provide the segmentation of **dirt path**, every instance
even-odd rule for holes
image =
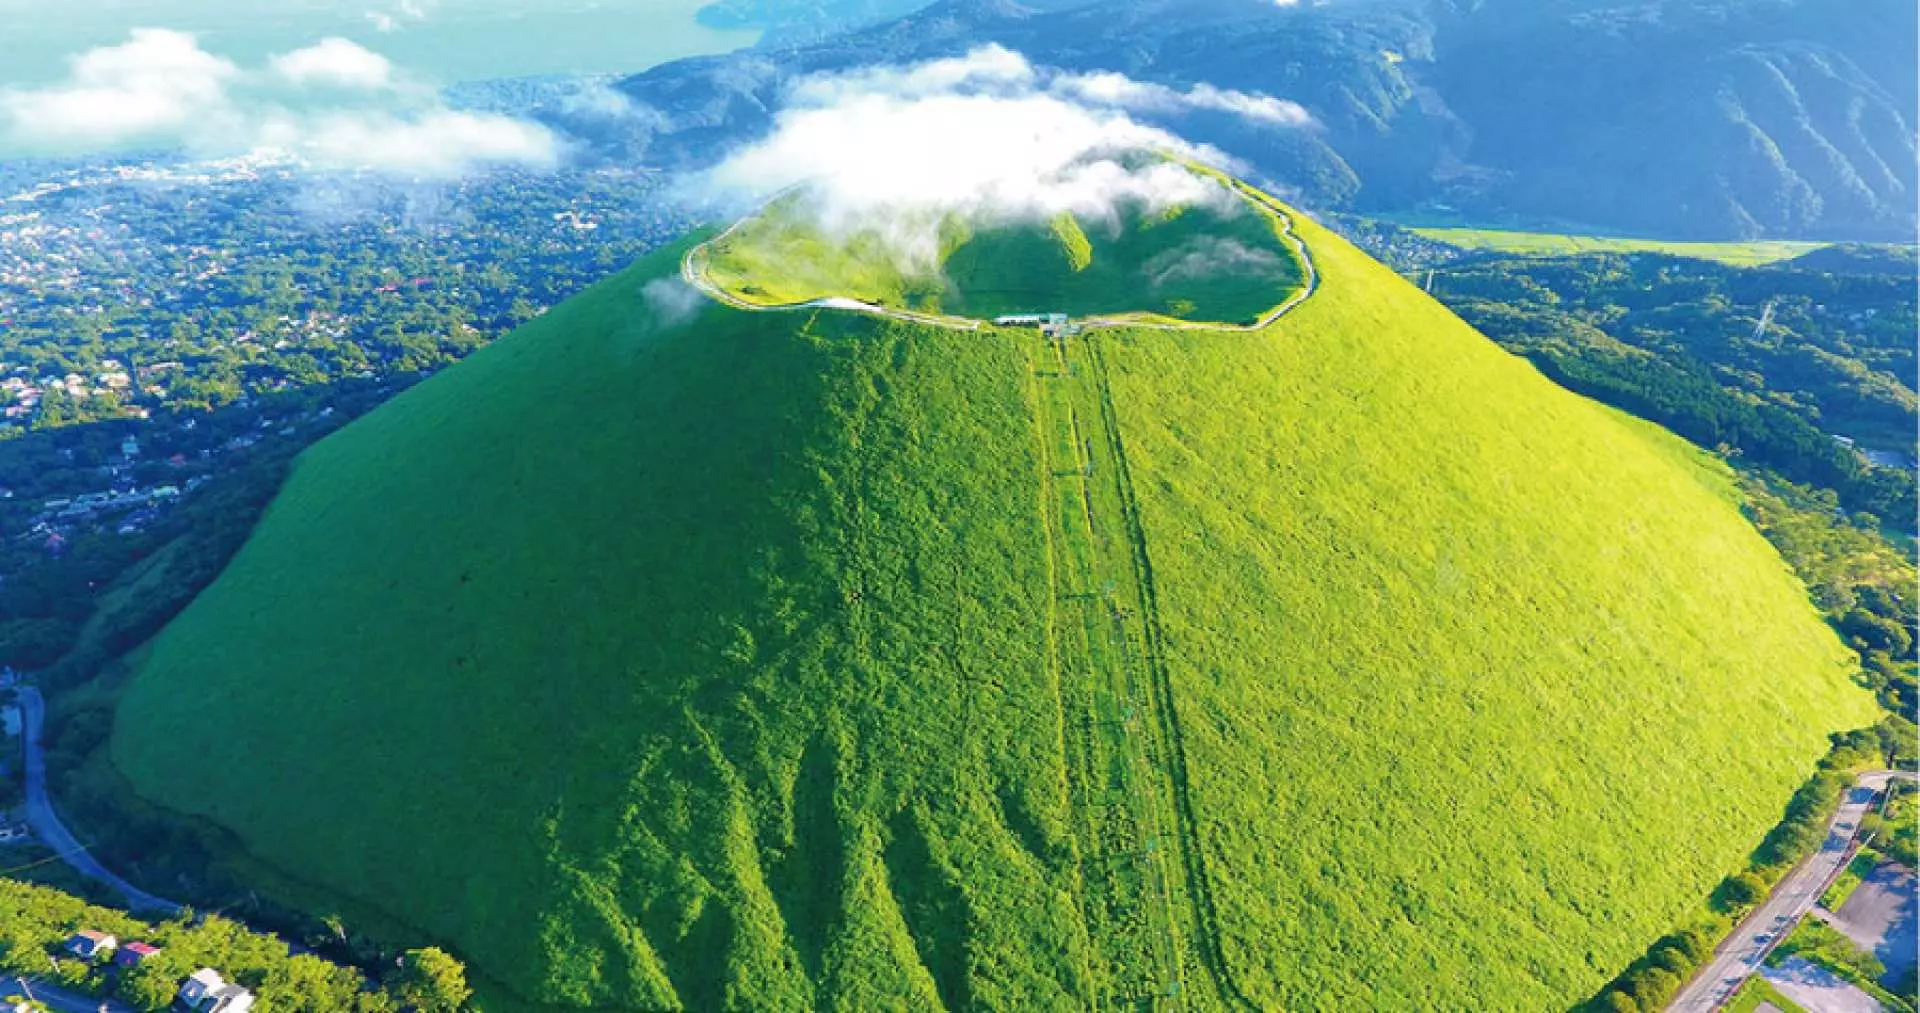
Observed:
[[[1112,462],[1106,457],[1085,360],[1057,341],[1036,341],[1036,419],[1047,491],[1044,509],[1054,601],[1050,614],[1067,768],[1073,801],[1083,915],[1099,961],[1104,989],[1096,1008],[1152,1008],[1180,993],[1185,972],[1183,932],[1167,877],[1165,842],[1172,830],[1154,796],[1148,727],[1143,720],[1149,701],[1130,660],[1124,616],[1138,608],[1115,559],[1120,526],[1106,494]]]
[[[1051,616],[1082,867],[1083,908],[1112,993],[1103,1004],[1161,1008],[1168,1004],[1257,1009],[1239,990],[1226,962],[1188,789],[1188,776],[1174,695],[1159,653],[1161,640],[1149,558],[1097,331],[1037,343],[1034,380],[1047,488],[1046,511],[1055,600]]]

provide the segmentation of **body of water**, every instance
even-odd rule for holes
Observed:
[[[707,0],[273,0],[86,0],[82,4],[45,0],[0,0],[0,87],[33,87],[65,79],[69,57],[92,48],[119,43],[137,26],[197,32],[203,48],[250,68],[271,55],[308,45],[325,36],[343,36],[384,54],[412,76],[440,83],[547,74],[635,72],[676,58],[727,51],[754,44],[757,30],[710,30],[694,19]]]

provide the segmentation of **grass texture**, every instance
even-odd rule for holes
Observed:
[[[1100,329],[1054,344],[1030,328],[957,331],[831,311],[757,313],[684,303],[675,248],[646,259],[310,449],[230,570],[156,640],[127,692],[111,741],[114,763],[144,797],[231,828],[257,861],[346,909],[375,911],[469,960],[491,1013],[557,1009],[1564,1008],[1590,994],[1746,856],[1825,747],[1825,732],[1871,721],[1873,702],[1848,682],[1848,654],[1737,507],[1729,475],[1664,435],[1560,390],[1341,240],[1300,220],[1324,282],[1301,307],[1261,333]],[[1049,222],[1066,278],[1091,274],[1114,247]],[[842,294],[871,295],[867,267]]]

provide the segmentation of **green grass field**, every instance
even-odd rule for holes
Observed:
[[[1778,241],[1722,242],[1688,242],[1456,227],[1414,227],[1410,230],[1428,239],[1471,250],[1483,250],[1526,255],[1558,256],[1585,253],[1657,253],[1715,261],[1738,266],[1755,266],[1786,260],[1831,245],[1818,242]]]
[[[1237,198],[1220,209],[1197,207],[1154,213],[1135,206],[1119,222],[1083,221],[1065,213],[1047,223],[974,226],[955,218],[920,223],[919,232],[939,236],[938,248],[921,267],[901,266],[895,245],[873,231],[858,232],[841,241],[829,241],[790,195],[700,251],[701,265],[714,283],[743,301],[765,306],[791,305],[840,295],[895,308],[984,319],[1015,313],[1062,312],[1077,316],[1139,312],[1186,320],[1248,325],[1299,290],[1305,274],[1295,252],[1279,233],[1276,218],[1247,200]]]
[[[1098,330],[1056,346],[1029,329],[957,331],[834,312],[662,314],[683,247],[661,252],[412,390],[308,452],[232,568],[154,643],[121,704],[112,760],[143,796],[231,827],[258,861],[348,911],[370,910],[469,959],[492,1013],[557,1009],[1566,1008],[1592,993],[1746,857],[1826,746],[1825,732],[1871,721],[1873,701],[1847,683],[1848,658],[1775,554],[1737,512],[1729,475],[1669,437],[1561,391],[1339,239],[1299,222],[1324,279],[1319,293],[1265,332]]]

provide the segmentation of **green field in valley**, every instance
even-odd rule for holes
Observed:
[[[1788,241],[1753,241],[1719,242],[1676,241],[1459,227],[1410,227],[1410,231],[1429,239],[1470,250],[1485,250],[1515,254],[1557,256],[1584,253],[1657,253],[1708,260],[1740,266],[1754,266],[1793,258],[1830,245],[1818,242]]]
[[[371,910],[468,959],[491,1010],[1010,1008],[1565,1009],[1591,994],[1746,858],[1836,731],[1873,720],[1873,700],[1849,684],[1849,655],[1738,508],[1730,474],[1669,436],[1560,390],[1338,238],[1300,220],[1323,284],[1302,306],[1261,332],[1099,327],[1057,343],[1028,328],[950,329],[836,311],[746,312],[708,303],[683,316],[678,247],[649,258],[399,397],[309,451],[230,570],[153,643],[113,728],[112,760],[144,797],[231,828],[256,859],[346,910]],[[770,294],[796,277],[785,269],[749,283]]]

